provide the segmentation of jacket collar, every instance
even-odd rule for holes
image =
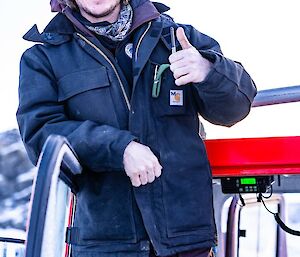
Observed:
[[[47,43],[57,45],[65,42],[69,40],[71,35],[74,33],[74,27],[71,22],[67,19],[65,15],[61,13],[58,13],[49,23],[46,27],[42,33],[40,33],[37,27],[37,25],[34,25],[23,37],[25,40],[34,42]]]
[[[24,40],[35,42],[46,43],[50,44],[57,45],[64,43],[70,40],[72,35],[76,30],[74,26],[74,19],[72,23],[72,17],[70,17],[70,12],[65,14],[59,13],[51,20],[42,33],[38,31],[37,25],[34,25],[23,37]],[[132,30],[147,22],[156,18],[162,13],[169,10],[170,8],[160,3],[153,3],[148,0],[132,0],[131,3],[134,10],[134,17]],[[75,25],[78,31],[78,26]],[[84,33],[88,35],[88,32]]]
[[[159,11],[153,3],[149,1],[147,1],[135,8],[134,9],[134,13],[133,22],[131,30],[132,31],[139,27],[143,24],[149,21],[157,18],[160,16],[160,12]]]

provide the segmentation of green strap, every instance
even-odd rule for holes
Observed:
[[[161,65],[160,65],[156,75],[155,76],[152,89],[152,97],[154,98],[158,98],[159,94],[160,94],[161,82],[162,75],[164,71],[170,67],[170,64],[163,64]]]

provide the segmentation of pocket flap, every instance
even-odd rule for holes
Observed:
[[[97,88],[106,87],[110,86],[107,72],[105,66],[100,68],[94,69],[75,72],[67,75],[61,78],[58,82],[58,101],[63,101],[73,96],[83,92]]]

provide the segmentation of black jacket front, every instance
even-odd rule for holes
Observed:
[[[21,60],[19,97],[20,101],[17,117],[22,137],[31,160],[36,163],[44,142],[51,133],[65,136],[77,153],[84,168],[84,173],[76,178],[80,189],[77,195],[77,208],[75,218],[76,239],[74,243],[74,256],[99,256],[83,254],[87,251],[96,252],[148,252],[150,241],[158,255],[164,256],[192,249],[212,246],[215,242],[215,230],[212,203],[212,180],[210,168],[203,142],[199,135],[199,115],[212,123],[225,126],[230,126],[243,119],[249,112],[256,90],[251,78],[240,64],[224,57],[216,41],[187,25],[179,25],[184,28],[189,40],[203,56],[213,62],[213,67],[204,82],[177,87],[174,82],[173,74],[169,69],[163,72],[161,90],[158,98],[151,97],[155,70],[162,64],[168,63],[168,58],[171,52],[170,27],[176,28],[180,26],[165,14],[159,14],[150,1],[131,1],[136,13],[145,6],[157,14],[157,18],[152,18],[133,31],[133,85],[128,85],[123,73],[113,57],[96,38],[77,31],[63,14],[58,14],[40,35],[34,26],[24,38],[33,41],[40,42],[25,52]],[[133,139],[150,147],[157,157],[163,167],[162,176],[150,184],[133,189],[123,167],[123,154],[126,147]],[[174,90],[179,90],[183,104],[171,105],[170,98]],[[163,5],[156,5],[159,10]]]

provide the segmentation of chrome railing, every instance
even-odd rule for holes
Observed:
[[[271,105],[287,103],[298,102],[300,101],[300,86],[292,86],[288,87],[279,88],[264,90],[260,90],[256,96],[252,105],[252,107],[257,107]]]

